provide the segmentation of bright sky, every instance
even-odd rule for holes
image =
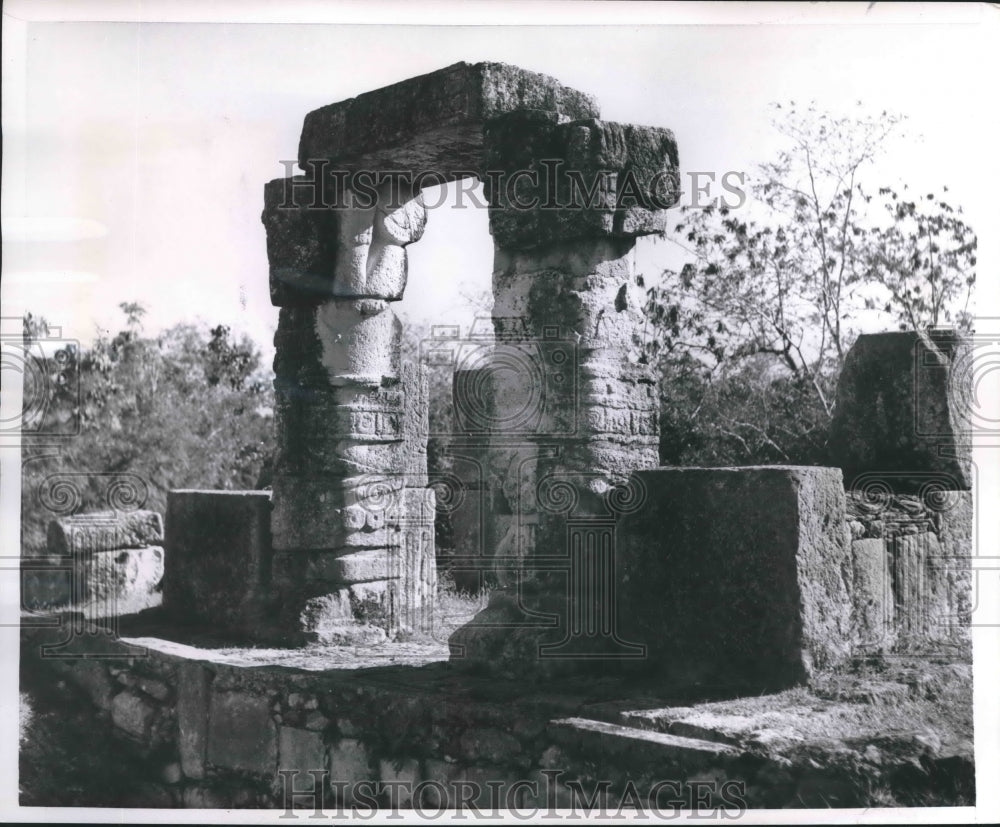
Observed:
[[[777,140],[768,123],[768,102],[811,99],[836,111],[861,100],[873,110],[891,109],[910,116],[909,133],[924,137],[896,147],[883,160],[878,180],[904,179],[923,187],[948,186],[978,232],[1000,225],[988,183],[1000,180],[994,142],[1000,131],[1000,112],[992,102],[1000,72],[994,42],[1000,13],[983,5],[960,8],[799,6],[795,9],[751,6],[646,8],[645,17],[661,21],[713,18],[715,25],[503,26],[288,25],[240,23],[30,22],[5,30],[3,315],[14,316],[26,309],[43,314],[70,336],[91,339],[95,323],[118,329],[118,302],[136,300],[149,307],[148,331],[198,316],[248,332],[268,351],[278,312],[269,303],[264,229],[260,222],[263,183],[285,173],[279,161],[294,158],[303,116],[313,108],[459,61],[499,60],[553,75],[566,84],[597,95],[605,119],[668,127],[676,132],[683,172],[745,170],[772,154]],[[488,289],[492,258],[485,211],[440,208],[432,212],[426,238],[411,247],[410,289],[400,309],[414,319],[467,324],[471,314],[460,295]],[[637,264],[648,274],[658,271],[670,243],[639,245]],[[980,279],[985,287],[998,259],[985,236]],[[189,7],[143,3],[145,20]],[[240,6],[215,3],[216,17],[248,20]],[[515,20],[583,21],[574,14],[520,15]],[[743,20],[794,18],[802,24],[724,25]],[[5,6],[5,14],[26,17],[44,4]],[[123,18],[139,6],[121,2],[109,6]],[[605,19],[629,20],[625,11]]]

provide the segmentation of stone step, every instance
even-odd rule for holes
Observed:
[[[548,731],[560,746],[570,749],[578,749],[603,758],[626,756],[631,760],[640,763],[681,763],[687,766],[713,764],[726,759],[738,757],[739,751],[727,744],[718,742],[660,732],[596,720],[572,717],[550,721]]]

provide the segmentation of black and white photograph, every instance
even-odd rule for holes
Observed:
[[[3,4],[2,328],[0,332],[0,705],[0,810],[5,821],[307,823],[555,822],[992,823],[1000,816],[1000,524],[1000,269],[996,81],[1000,74],[1000,6],[988,3],[305,2],[18,0]]]

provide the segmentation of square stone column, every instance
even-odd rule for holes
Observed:
[[[428,595],[420,578],[400,563],[407,559],[420,568],[422,557],[410,548],[406,519],[408,484],[426,486],[426,452],[416,443],[427,438],[419,416],[406,401],[426,406],[425,381],[400,365],[401,326],[389,303],[401,299],[407,278],[405,246],[420,238],[427,215],[420,195],[395,204],[386,190],[366,202],[349,189],[317,210],[292,178],[270,182],[265,191],[264,222],[268,230],[272,299],[281,309],[276,337],[275,374],[277,443],[271,524],[274,553],[273,581],[278,603],[275,637],[329,643],[379,641],[412,629],[412,622],[400,620]],[[425,495],[418,506],[426,511]]]
[[[635,502],[629,474],[658,464],[658,395],[655,369],[641,359],[645,297],[634,271],[633,248],[637,236],[661,233],[678,195],[677,148],[669,130],[603,122],[595,119],[568,121],[551,112],[518,112],[492,120],[485,130],[491,229],[496,247],[493,283],[496,345],[490,365],[490,455],[510,512],[510,525],[492,554],[495,575],[502,588],[494,592],[489,606],[451,637],[452,661],[498,673],[547,675],[591,666],[600,670],[643,655],[642,647],[619,636],[616,626],[615,524]]]

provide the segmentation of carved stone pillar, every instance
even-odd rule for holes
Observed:
[[[510,508],[513,523],[493,553],[496,576],[502,585],[481,614],[451,637],[454,660],[504,673],[552,673],[581,662],[643,657],[643,648],[620,639],[615,630],[614,524],[618,515],[633,508],[642,493],[627,487],[631,471],[658,466],[658,396],[655,372],[640,359],[644,296],[634,272],[633,251],[636,236],[661,232],[678,191],[676,144],[667,130],[586,120],[566,122],[551,113],[521,112],[496,119],[486,127],[487,168],[501,172],[485,182],[496,249],[493,280],[496,344],[493,365],[494,426],[489,440]]]
[[[405,493],[408,472],[416,486],[426,484],[420,478],[419,428],[406,427],[415,415],[408,407],[400,360],[401,324],[389,305],[402,297],[407,275],[405,246],[421,237],[427,215],[420,195],[394,205],[385,191],[367,202],[350,190],[315,210],[313,196],[299,179],[285,179],[267,185],[263,219],[268,231],[272,301],[282,307],[276,337],[275,376],[277,448],[272,501],[273,577],[278,599],[278,627],[292,638],[328,642],[379,641],[411,627],[415,602],[426,598],[425,577],[407,572],[406,559],[421,565],[420,553],[406,546],[406,504],[426,511],[428,492]],[[409,383],[414,403],[426,405],[417,376]]]

